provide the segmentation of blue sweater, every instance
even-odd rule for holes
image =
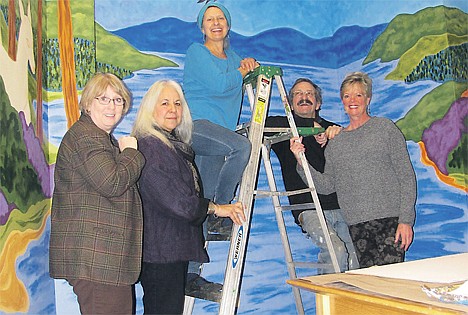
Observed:
[[[240,66],[241,57],[229,48],[225,50],[228,59],[221,59],[212,55],[210,51],[203,45],[199,43],[193,43],[188,49],[186,54],[183,81],[183,85],[184,93],[194,120],[201,119],[205,119],[234,131],[237,125],[241,107],[242,97],[242,87],[243,79],[241,73],[237,70]]]

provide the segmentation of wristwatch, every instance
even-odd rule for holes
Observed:
[[[208,205],[208,209],[207,214],[210,215],[214,215],[216,210],[216,204],[210,201]]]

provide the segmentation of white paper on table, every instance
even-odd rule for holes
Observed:
[[[467,300],[468,298],[468,281],[465,281],[460,287],[450,292],[449,293],[449,294],[462,296],[466,297]]]
[[[462,284],[455,284],[431,288],[425,285],[421,286],[422,291],[426,293],[430,297],[435,298],[443,302],[452,303],[456,303],[461,304],[468,305],[468,280]]]
[[[425,282],[446,283],[460,282],[468,280],[468,253],[461,253],[452,255],[437,257],[400,263],[381,266],[375,266],[361,269],[346,271],[346,273],[354,274],[369,275],[392,278],[419,281]]]

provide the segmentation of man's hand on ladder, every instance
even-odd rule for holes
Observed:
[[[290,140],[290,149],[291,151],[294,155],[298,163],[302,166],[301,155],[299,154],[303,153],[301,154],[305,153],[305,147],[302,143],[302,136],[300,137],[292,137]]]

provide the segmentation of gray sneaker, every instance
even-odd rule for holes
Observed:
[[[190,277],[187,281],[185,291],[185,295],[200,299],[207,300],[220,303],[222,295],[222,285],[218,283],[211,282],[198,275],[194,277]]]

